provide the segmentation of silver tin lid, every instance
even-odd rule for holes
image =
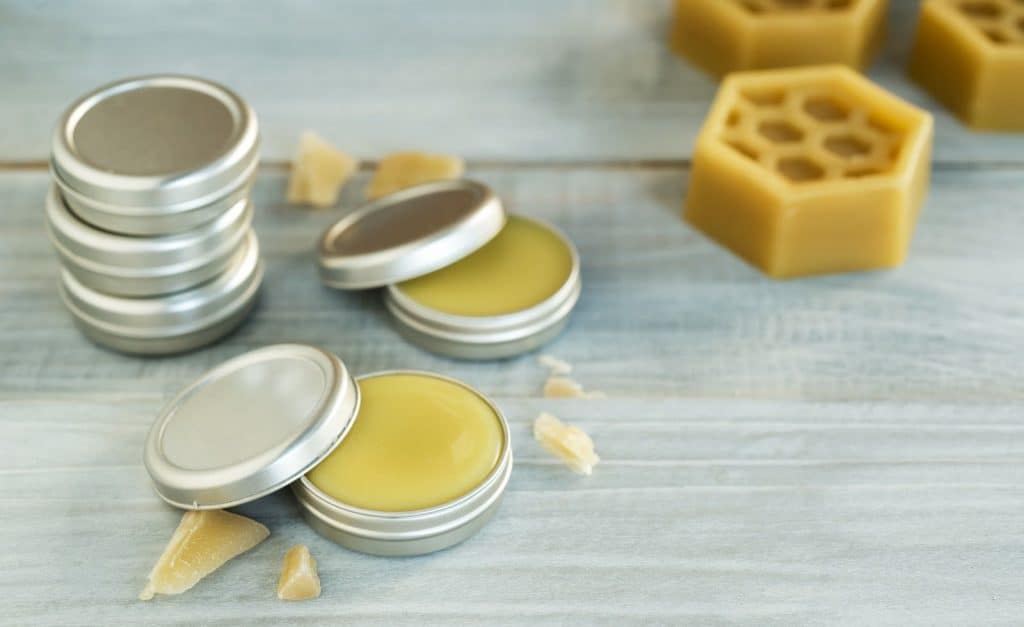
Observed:
[[[478,531],[497,511],[512,472],[513,458],[508,423],[499,408],[483,394],[462,382],[433,373],[417,371],[385,371],[357,377],[357,381],[377,376],[393,374],[411,374],[438,378],[458,385],[477,395],[491,407],[500,423],[504,440],[502,451],[495,466],[479,486],[461,497],[431,508],[402,512],[385,512],[362,509],[345,504],[322,492],[305,476],[291,485],[308,523],[321,534],[346,548],[375,555],[398,556],[420,555],[447,548],[466,539]]]
[[[155,213],[168,212],[165,208],[181,211],[211,202],[239,185],[258,158],[258,121],[252,109],[236,94],[223,86],[200,78],[172,75],[154,75],[123,80],[100,87],[72,104],[62,117],[53,135],[51,165],[58,180],[82,196],[101,203]]]
[[[485,185],[467,179],[427,183],[397,192],[363,206],[325,230],[318,245],[318,266],[322,282],[331,287],[350,290],[380,287],[427,274],[464,258],[494,238],[505,225],[505,212],[499,198]]]
[[[64,266],[85,286],[113,295],[128,296],[149,296],[167,294],[199,285],[226,270],[233,258],[241,256],[252,219],[252,207],[246,199],[241,199],[214,220],[194,230],[176,235],[148,238],[124,236],[97,229],[81,221],[68,209],[55,188],[51,188],[46,200],[46,223],[49,236]]]
[[[159,345],[170,344],[167,350],[146,350],[148,341],[186,340],[251,307],[262,280],[263,272],[257,239],[250,229],[245,246],[245,252],[235,265],[216,278],[193,289],[165,296],[145,298],[130,298],[107,295],[85,286],[69,271],[62,268],[60,286],[64,302],[79,324],[91,332],[89,336],[103,343],[102,338],[115,338],[119,340],[112,348],[129,352],[177,352],[195,347],[191,341],[177,350],[173,349],[174,342],[158,342]]]
[[[162,411],[148,434],[143,459],[159,496],[172,505],[188,509],[226,508],[249,502],[288,485],[306,473],[337,446],[354,422],[360,402],[359,390],[343,363],[335,355],[313,346],[284,344],[258,349],[235,358],[211,370],[180,393]]]
[[[398,285],[389,285],[385,293],[385,303],[401,334],[415,344],[432,352],[460,359],[496,359],[518,355],[535,350],[558,335],[564,328],[572,311],[579,299],[582,287],[579,252],[569,238],[553,225],[538,219],[516,215],[520,218],[539,224],[558,236],[570,251],[572,260],[571,271],[563,284],[552,296],[528,309],[504,315],[471,317],[449,314],[420,304],[402,292]]]

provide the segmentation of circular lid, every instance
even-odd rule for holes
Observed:
[[[75,102],[65,113],[55,131],[52,144],[52,167],[59,180],[78,193],[101,202],[145,208],[158,212],[160,207],[224,194],[258,158],[258,126],[255,114],[241,98],[223,86],[201,79],[183,76],[159,75],[128,79],[103,86]]]
[[[159,495],[171,505],[189,509],[226,508],[250,501],[277,490],[301,477],[337,446],[353,424],[360,401],[358,387],[338,357],[317,347],[295,344],[283,344],[262,348],[227,361],[191,384],[165,407],[150,430],[145,447],[144,462]]]
[[[318,245],[318,262],[321,279],[328,286],[343,289],[364,289],[384,286],[424,275],[456,262],[477,250],[498,234],[505,225],[505,211],[499,199],[486,185],[468,179],[427,183],[397,192],[365,205],[326,229]]]
[[[55,187],[51,187],[45,202],[46,222],[52,242],[59,250],[93,271],[128,277],[166,276],[175,273],[182,273],[223,256],[227,251],[236,249],[245,237],[251,223],[252,209],[248,199],[242,198],[214,220],[185,233],[153,237],[142,237],[118,235],[89,226],[69,210]]]

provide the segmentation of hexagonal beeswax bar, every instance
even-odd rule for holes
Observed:
[[[884,37],[888,0],[676,0],[674,24],[671,37],[674,50],[706,71],[719,76],[732,71],[837,63],[860,69],[865,67],[880,47]]]
[[[697,140],[685,211],[686,220],[772,277],[781,278],[896,266],[903,261],[929,180],[932,131],[932,116],[886,92],[857,73],[840,65],[731,74],[723,84]]]
[[[909,68],[912,78],[961,118],[966,124],[980,129],[997,130],[1024,130],[1024,0],[925,0],[922,6]]]

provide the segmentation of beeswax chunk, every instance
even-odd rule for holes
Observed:
[[[551,355],[543,354],[538,357],[538,363],[542,366],[548,368],[553,376],[562,376],[570,374],[572,371],[572,365],[565,361],[557,358]]]
[[[544,448],[564,462],[575,472],[586,475],[592,474],[593,468],[600,460],[594,449],[593,441],[584,431],[577,427],[565,424],[551,414],[544,412],[537,417],[534,423],[534,437]]]
[[[544,396],[548,398],[576,398],[591,399],[606,398],[602,392],[586,392],[581,384],[570,378],[563,376],[552,376],[546,381],[543,392]]]
[[[337,201],[342,186],[351,177],[358,167],[358,161],[338,150],[313,133],[307,131],[301,135],[298,150],[293,164],[287,190],[287,201],[292,204],[305,204],[320,208],[333,206]]]
[[[301,544],[294,546],[286,553],[277,589],[277,597],[282,600],[305,600],[318,597],[321,592],[320,580],[317,571],[317,562],[311,555],[307,547]]]
[[[173,595],[183,593],[228,561],[262,542],[269,534],[268,529],[256,521],[221,510],[187,511],[183,516],[171,539],[149,575],[149,581],[138,597],[142,600],[151,600],[155,594]]]
[[[843,64],[856,69],[865,68],[879,49],[884,38],[888,0],[676,0],[671,43],[676,52],[711,74],[721,76],[733,71],[827,64]]]
[[[1019,0],[925,0],[920,9],[920,17],[909,67],[911,77],[970,126],[980,129],[1024,131],[1024,91],[1021,87],[1024,79],[1024,3]]]
[[[903,263],[928,185],[932,139],[932,116],[894,96],[842,65],[737,73],[725,80],[698,137],[684,215],[693,225],[772,277],[779,278],[890,267]]]
[[[464,171],[464,163],[460,158],[451,156],[416,152],[400,152],[385,156],[380,162],[366,190],[367,199],[373,200],[406,188],[432,181],[460,178]]]

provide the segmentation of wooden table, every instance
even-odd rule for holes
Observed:
[[[0,624],[352,624],[357,625],[488,624],[1022,624],[1024,607],[1024,137],[969,133],[902,77],[917,2],[894,0],[890,46],[870,73],[883,84],[937,114],[934,183],[906,265],[896,271],[771,282],[684,224],[678,215],[687,184],[690,149],[716,85],[665,51],[668,1],[615,0],[280,3],[274,5],[87,1],[71,3],[7,3],[0,13]],[[511,420],[517,464],[503,510],[481,534],[451,551],[415,559],[379,559],[343,551],[308,529],[287,493],[241,508],[273,529],[270,539],[182,596],[141,603],[134,598],[180,515],[154,496],[141,463],[143,437],[168,396],[213,365],[247,350],[286,340],[315,343],[337,352],[356,374],[392,367],[435,370],[468,381],[494,397]],[[249,99],[261,117],[266,149],[254,195],[268,275],[261,307],[239,333],[206,350],[174,358],[140,360],[94,348],[74,329],[57,296],[55,259],[41,227],[49,133],[60,111],[77,95],[116,77],[154,71],[194,72],[228,83]],[[374,157],[407,147],[467,156],[470,175],[492,184],[513,211],[549,218],[567,231],[582,250],[585,290],[570,327],[549,351],[577,365],[576,377],[608,400],[543,400],[539,394],[545,374],[532,356],[496,363],[458,363],[424,353],[400,340],[376,296],[332,293],[316,281],[311,248],[321,229],[357,204]],[[311,213],[282,202],[287,161],[299,132],[309,127],[369,162],[336,209]],[[550,458],[530,438],[530,421],[545,409],[592,433],[604,461],[590,478],[575,477]],[[320,563],[324,597],[309,603],[280,603],[272,594],[283,552],[297,541],[308,544]]]

